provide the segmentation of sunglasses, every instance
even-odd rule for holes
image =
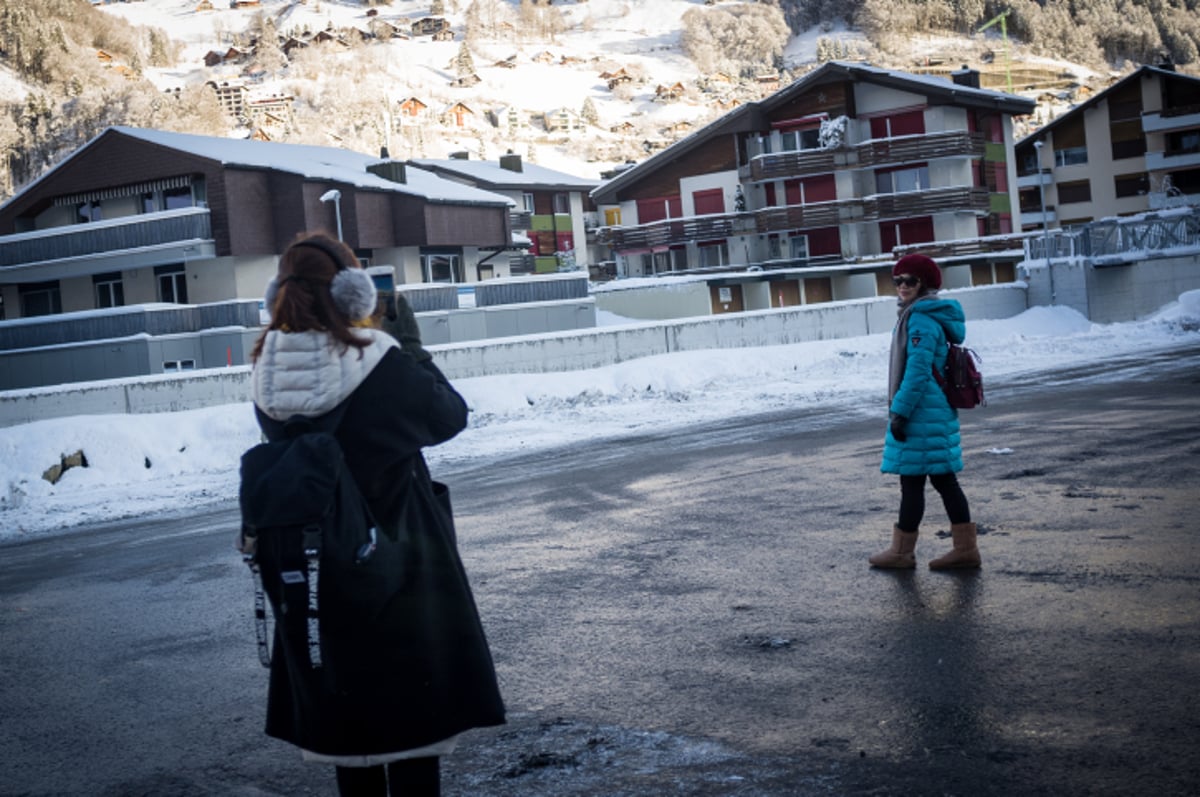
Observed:
[[[913,276],[906,276],[902,277],[893,277],[892,281],[894,286],[898,287],[902,285],[914,287],[920,284],[920,279]]]

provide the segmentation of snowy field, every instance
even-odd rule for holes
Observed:
[[[458,380],[455,384],[472,408],[471,425],[455,439],[426,453],[436,473],[580,442],[675,429],[743,415],[823,406],[877,406],[883,438],[888,334],[837,340],[744,349],[712,350],[661,355],[589,370],[561,373],[502,375]],[[53,534],[79,525],[158,512],[182,512],[236,501],[239,454],[260,440],[250,403],[176,413],[60,418],[0,429],[0,542]],[[1190,291],[1149,318],[1137,322],[1097,325],[1070,309],[1037,307],[1011,319],[968,322],[968,345],[982,357],[985,386],[1010,383],[1024,375],[1200,342],[1200,291]],[[54,486],[41,477],[47,469],[75,451],[83,451],[88,466],[68,469]]]

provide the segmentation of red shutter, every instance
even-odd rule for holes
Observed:
[[[719,189],[710,189],[708,190],[697,191],[693,193],[693,202],[696,215],[716,214],[725,213],[723,190]]]
[[[667,201],[663,198],[655,198],[653,199],[646,199],[637,201],[638,224],[644,224],[662,220],[667,218]]]
[[[828,174],[804,180],[804,199],[805,203],[832,201],[836,199],[836,181],[834,175]]]
[[[784,182],[785,196],[785,201],[787,205],[800,205],[802,202],[802,197],[799,180],[789,180]]]

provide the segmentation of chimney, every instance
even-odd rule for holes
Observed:
[[[389,181],[402,184],[406,184],[406,167],[404,162],[387,159],[374,163],[370,164],[366,167],[367,171]]]
[[[980,71],[971,69],[965,63],[960,69],[952,72],[951,77],[954,83],[963,86],[978,89],[980,88]]]
[[[453,160],[469,160],[469,152],[464,150],[458,151],[449,153],[449,158]]]
[[[519,173],[523,172],[522,157],[518,154],[514,154],[510,149],[506,154],[501,156],[499,160],[499,166],[503,169]]]

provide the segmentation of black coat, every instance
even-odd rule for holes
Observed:
[[[271,664],[266,733],[310,751],[331,755],[386,754],[428,745],[469,729],[504,723],[504,711],[489,649],[457,548],[446,486],[432,481],[420,449],[450,439],[467,425],[467,405],[432,362],[420,363],[396,347],[389,350],[345,401],[345,414],[336,433],[348,466],[380,529],[378,550],[366,564],[331,571],[322,564],[320,588],[322,668],[313,670],[305,657],[287,649],[277,626]],[[284,436],[283,423],[255,408],[259,424],[270,441]]]

